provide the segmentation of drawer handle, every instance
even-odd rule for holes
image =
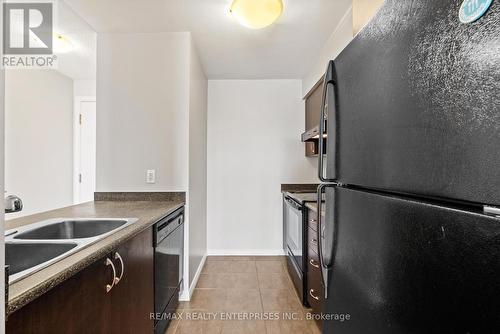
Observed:
[[[314,289],[310,289],[309,294],[312,298],[318,301],[319,301],[319,297],[318,297],[313,294],[315,291]]]
[[[119,260],[121,264],[121,272],[119,277],[115,277],[115,284],[117,285],[121,280],[124,274],[125,267],[124,262],[122,258],[118,252],[116,252],[114,258]]]
[[[320,268],[319,265],[320,264],[315,264],[314,260],[312,258],[309,263],[314,267],[318,269]]]
[[[108,292],[114,287],[117,276],[116,278],[116,269],[112,261],[108,257],[105,262],[106,266],[111,266],[113,273],[113,279],[111,284],[107,284],[106,287],[106,293],[110,293]]]
[[[311,241],[312,243],[317,244],[317,239],[316,238],[312,238]]]
[[[315,219],[310,219],[309,222],[311,223],[315,223],[318,221]]]

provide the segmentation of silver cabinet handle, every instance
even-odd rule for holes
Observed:
[[[318,221],[315,219],[309,219],[309,221],[310,223],[314,223]]]
[[[121,272],[119,277],[115,277],[115,279],[114,281],[116,285],[120,282],[124,274],[125,267],[124,262],[122,258],[118,252],[116,252],[114,256],[114,259],[118,259],[120,261],[121,265]]]
[[[312,298],[318,301],[319,301],[319,297],[315,296],[314,294],[315,290],[314,289],[310,289],[309,294]]]
[[[112,260],[108,258],[107,258],[105,263],[107,267],[108,266],[111,266],[113,273],[113,279],[111,284],[107,284],[106,287],[106,293],[109,293],[114,286],[115,285],[116,277],[116,270]]]
[[[318,269],[321,267],[317,264],[315,264],[315,262],[312,258],[309,263],[314,267]]]

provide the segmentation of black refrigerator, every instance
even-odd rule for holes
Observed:
[[[338,319],[324,321],[323,333],[344,334],[401,333],[500,333],[500,1],[494,1],[481,18],[468,24],[459,21],[460,0],[386,0],[377,15],[329,65],[325,78],[324,99],[320,133],[326,133],[326,156],[320,156],[319,172],[322,183],[317,191],[325,193],[325,218],[320,222],[319,249],[325,295],[324,315]],[[469,1],[480,5],[489,1]]]

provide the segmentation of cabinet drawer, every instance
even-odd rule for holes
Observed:
[[[308,210],[308,219],[307,217],[308,222],[308,226],[315,231],[317,231],[317,215],[316,211],[309,209]]]
[[[308,246],[307,244],[308,249],[316,253],[316,258],[318,253],[317,232],[311,228],[308,228]]]
[[[307,262],[308,269],[308,273],[312,271],[316,273],[313,274],[319,277],[317,280],[320,284],[321,282],[321,274],[320,270],[319,255],[317,254],[317,250],[318,249],[309,247],[308,250],[308,260],[307,258],[308,264]]]
[[[319,314],[323,311],[324,295],[324,289],[322,283],[318,255],[310,250],[309,249],[308,268],[307,293],[308,302],[312,309],[312,314]],[[318,322],[318,327],[319,325],[321,329],[321,322]]]

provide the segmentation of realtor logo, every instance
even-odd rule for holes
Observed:
[[[3,53],[2,66],[10,68],[14,67],[43,68],[53,68],[56,57],[52,55],[53,53],[53,27],[54,19],[53,4],[50,0],[41,2],[7,2],[3,3]]]

